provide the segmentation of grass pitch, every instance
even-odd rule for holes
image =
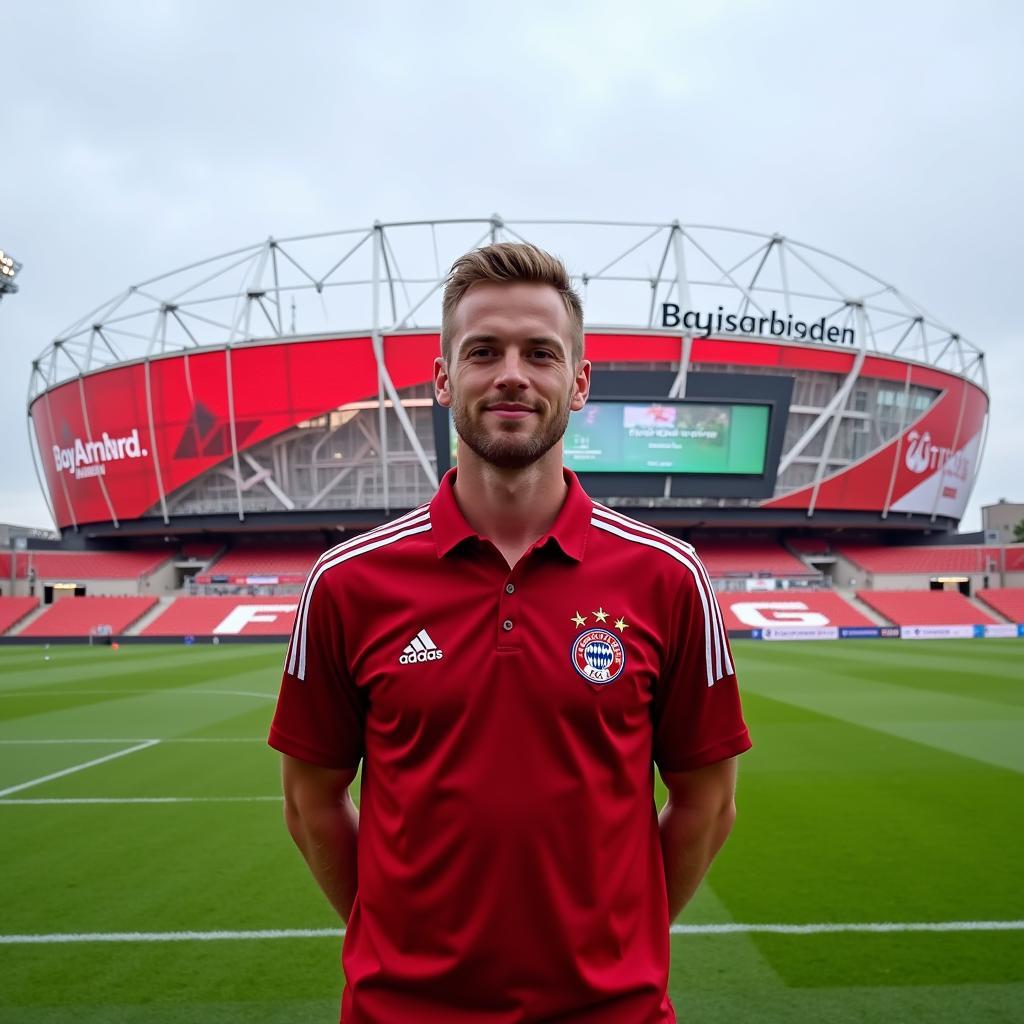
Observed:
[[[742,758],[737,828],[679,925],[749,925],[736,933],[683,932],[674,936],[671,990],[680,1017],[688,1022],[1004,1022],[1024,1020],[1024,643],[992,640],[931,642],[736,643],[735,647],[755,749]],[[281,645],[216,647],[2,648],[0,652],[0,1018],[1,1024],[151,1024],[337,1021],[340,940],[327,935],[210,939],[209,933],[331,930],[337,925],[281,825],[277,755],[264,745],[284,650]],[[755,930],[765,925],[878,925],[933,924],[938,930],[780,932]],[[969,922],[1016,922],[1004,930],[973,930]],[[167,932],[196,935],[167,942]]]

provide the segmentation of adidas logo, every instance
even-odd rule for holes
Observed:
[[[441,660],[444,652],[436,646],[425,629],[421,629],[405,648],[399,659],[400,664],[410,664]]]

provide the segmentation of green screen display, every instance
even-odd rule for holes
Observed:
[[[577,472],[660,473],[755,475],[764,473],[770,408],[767,404],[713,403],[690,401],[626,401],[592,401],[583,410],[571,414],[564,444],[564,465]]]

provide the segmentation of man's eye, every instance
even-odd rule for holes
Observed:
[[[479,346],[472,349],[469,354],[471,358],[485,358],[490,357],[493,353],[493,349],[486,346]]]
[[[554,358],[554,353],[549,350],[543,349],[537,349],[539,350],[534,350],[532,354],[534,358],[542,360],[549,360]]]

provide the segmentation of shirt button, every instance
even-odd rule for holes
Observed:
[[[515,586],[511,583],[507,583],[505,589],[506,593],[512,595],[515,590]]]
[[[511,631],[513,628],[513,623],[511,619],[505,619],[502,624],[502,628],[506,631]]]

